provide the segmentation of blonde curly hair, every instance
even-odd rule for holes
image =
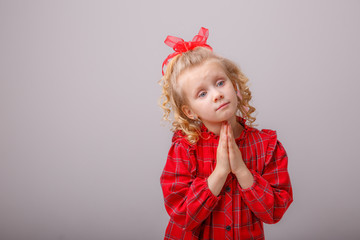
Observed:
[[[200,47],[193,48],[194,49],[175,56],[168,64],[164,76],[159,81],[159,83],[162,87],[162,93],[158,103],[164,112],[162,120],[172,122],[169,118],[171,111],[173,112],[172,131],[174,132],[180,129],[187,137],[187,139],[190,143],[195,144],[201,136],[201,122],[187,117],[181,109],[186,103],[186,99],[181,92],[177,85],[177,78],[183,71],[191,67],[199,65],[210,59],[216,59],[222,65],[227,76],[231,81],[235,89],[238,90],[241,97],[237,96],[238,100],[238,110],[243,118],[247,120],[247,124],[252,127],[256,118],[251,115],[256,109],[248,103],[252,97],[251,92],[247,86],[248,78],[244,75],[236,64],[229,60],[216,55],[210,50],[208,48]]]

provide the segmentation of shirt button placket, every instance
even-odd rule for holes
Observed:
[[[226,229],[225,233],[226,239],[233,239],[233,231],[231,231],[232,229],[233,220],[232,207],[232,194],[230,185],[229,185],[225,187],[225,231]],[[232,181],[228,181],[228,184],[231,184]]]

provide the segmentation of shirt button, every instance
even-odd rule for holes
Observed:
[[[226,230],[229,231],[231,230],[231,226],[227,225],[229,226],[226,226]]]
[[[227,191],[225,192],[230,192],[231,190],[231,189],[228,185],[225,190]]]

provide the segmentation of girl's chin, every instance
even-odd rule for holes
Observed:
[[[236,115],[231,115],[231,116],[220,118],[217,119],[212,121],[205,121],[209,124],[215,125],[217,124],[221,124],[226,121],[231,121],[235,118],[236,120]]]
[[[230,121],[234,119],[236,119],[236,117],[235,113],[231,113],[231,114],[226,115],[221,119],[224,119],[220,122],[226,121]]]

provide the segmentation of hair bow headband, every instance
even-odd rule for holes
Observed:
[[[167,37],[164,42],[164,43],[172,48],[175,52],[169,55],[168,56],[164,61],[162,65],[162,75],[164,75],[163,67],[169,62],[169,60],[179,54],[181,54],[190,50],[193,50],[194,48],[199,46],[208,48],[212,51],[212,47],[207,44],[206,43],[209,33],[208,29],[202,27],[197,35],[190,41],[186,42],[182,39],[177,37],[171,36],[167,36]]]

